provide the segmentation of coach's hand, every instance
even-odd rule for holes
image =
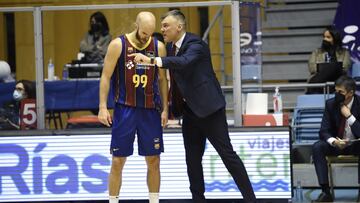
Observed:
[[[134,60],[133,60],[135,63],[149,65],[147,64],[151,64],[151,59],[148,57],[140,53],[135,53],[127,55],[130,57],[134,57]]]
[[[109,127],[112,125],[112,119],[110,114],[107,108],[100,108],[99,110],[98,117],[99,121],[103,124]]]

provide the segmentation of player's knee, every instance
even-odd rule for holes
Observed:
[[[112,170],[121,171],[125,163],[126,159],[126,157],[113,157],[112,162],[112,167],[111,165]]]
[[[160,157],[158,156],[149,156],[145,158],[147,159],[146,160],[148,167],[149,170],[159,170],[160,164]]]

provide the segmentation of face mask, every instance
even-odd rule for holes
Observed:
[[[97,23],[93,23],[95,24],[91,24],[91,29],[93,32],[97,32],[101,30],[101,24]]]
[[[323,40],[322,43],[321,48],[326,51],[330,51],[333,45],[329,42],[325,40]]]
[[[345,95],[341,94],[337,92],[335,94],[335,102],[338,104],[343,104],[343,103],[345,100]]]
[[[21,101],[19,100],[23,99],[23,94],[20,92],[16,90],[13,92],[13,99],[16,101]]]

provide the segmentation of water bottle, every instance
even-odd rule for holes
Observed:
[[[50,57],[48,65],[48,79],[49,81],[53,81],[54,79],[54,63],[53,65],[52,60]]]
[[[299,180],[298,179],[295,190],[294,199],[295,201],[294,202],[302,203],[303,201],[303,190],[301,185],[301,181]]]
[[[279,87],[276,87],[275,90],[275,92],[273,96],[273,103],[274,113],[282,113],[282,99],[281,95],[279,91]]]
[[[62,80],[68,80],[68,67],[65,65],[63,68],[62,76]]]

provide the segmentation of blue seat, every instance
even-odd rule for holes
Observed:
[[[358,81],[360,80],[360,64],[358,61],[356,64],[355,62],[352,66],[352,70],[351,74],[354,79]]]
[[[261,65],[257,64],[251,64],[249,65],[242,65],[241,68],[241,72],[242,80],[256,81],[261,80]]]
[[[308,95],[300,95],[297,97],[297,101],[296,106],[295,108],[304,109],[304,108],[308,109],[315,108],[324,108],[325,106],[325,98],[324,94],[312,94]]]
[[[319,139],[318,135],[324,111],[325,105],[325,99],[326,99],[324,94],[314,94],[310,95],[299,95],[297,99],[296,107],[295,107],[293,116],[292,125],[293,138],[295,138],[295,143],[312,143]],[[334,95],[330,95],[328,98],[332,97]]]
[[[317,117],[315,118],[300,118],[298,121],[299,124],[308,124],[321,123],[322,117]]]
[[[301,128],[301,129],[297,131],[298,135],[303,134],[301,135],[312,134],[317,134],[316,137],[317,138],[318,138],[318,134],[319,130],[315,128],[308,128],[304,129],[306,128]]]

